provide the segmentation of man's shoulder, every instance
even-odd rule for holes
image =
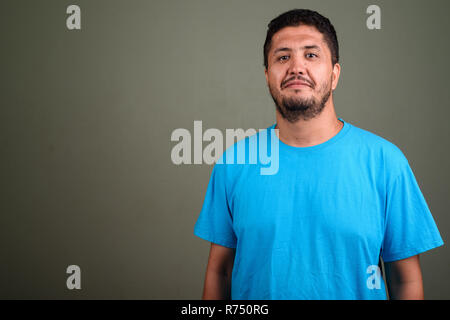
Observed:
[[[245,130],[241,129],[236,130],[242,130],[242,136],[235,141],[230,142],[226,141],[225,149],[222,154],[219,158],[217,162],[219,164],[235,164],[240,162],[230,161],[230,157],[236,157],[237,154],[243,155],[247,155],[252,152],[256,152],[256,147],[261,145],[262,140],[267,144],[271,144],[269,139],[271,134],[275,134],[272,131],[274,125],[265,128],[259,129],[249,129]],[[247,164],[248,159],[246,158],[244,163]]]
[[[408,161],[404,153],[400,147],[389,139],[382,136],[381,135],[354,125],[352,125],[352,129],[353,139],[358,145],[360,150],[366,150],[368,155],[373,156],[383,160],[387,166],[403,166],[408,165]]]
[[[358,139],[362,144],[365,144],[373,148],[376,148],[390,153],[397,154],[403,154],[403,153],[399,146],[398,146],[388,138],[382,136],[381,134],[375,133],[366,129],[361,128],[352,124],[353,129],[353,133]]]

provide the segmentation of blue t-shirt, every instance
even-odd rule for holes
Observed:
[[[259,162],[255,163],[233,164],[219,161],[214,165],[202,209],[194,229],[194,234],[210,242],[236,249],[231,286],[231,299],[387,299],[384,282],[380,275],[379,258],[387,262],[403,259],[443,245],[443,241],[406,158],[399,148],[381,137],[353,125],[339,118],[345,125],[335,136],[323,143],[309,147],[295,147],[285,144],[275,136],[279,144],[279,168],[275,174],[261,174],[261,167],[268,165]],[[253,139],[259,139],[261,132],[241,140],[231,147],[235,149],[245,145],[247,149]],[[267,139],[273,138],[274,130],[265,130]],[[230,148],[221,156],[223,160]]]

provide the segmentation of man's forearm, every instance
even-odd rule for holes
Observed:
[[[423,300],[424,296],[422,276],[420,264],[419,255],[415,255],[405,259],[384,263],[386,274],[386,278],[390,299],[397,300]]]
[[[412,282],[407,282],[391,284],[389,286],[389,298],[393,300],[424,300],[424,294],[422,281],[410,281]]]
[[[231,297],[231,275],[223,273],[212,272],[208,272],[206,275],[203,294],[202,299],[207,300],[229,300]]]

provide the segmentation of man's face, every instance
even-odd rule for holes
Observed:
[[[339,63],[332,66],[331,57],[331,52],[322,35],[314,26],[301,25],[296,27],[285,27],[273,35],[270,49],[268,53],[268,68],[265,72],[267,84],[278,111],[289,122],[293,123],[300,119],[308,120],[320,114],[324,108],[338,82],[340,70]]]

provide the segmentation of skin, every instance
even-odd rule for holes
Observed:
[[[320,32],[312,26],[285,27],[274,34],[268,56],[268,67],[264,72],[271,96],[280,104],[282,99],[301,100],[314,100],[319,101],[325,96],[327,92],[334,91],[338,84],[341,68],[339,64],[332,64],[331,53]],[[277,109],[276,114],[277,127],[279,131],[279,138],[283,143],[296,147],[309,147],[325,142],[342,130],[343,124],[336,115],[331,93],[321,112],[307,119],[301,117],[293,123],[282,117]],[[211,243],[202,299],[226,300],[230,298],[231,279],[236,250]],[[423,292],[422,277],[419,259],[418,255],[406,259],[385,263],[386,279],[390,299],[423,299]],[[295,77],[300,77],[311,86],[286,87],[286,83]],[[305,46],[315,46],[315,48],[305,48]],[[279,48],[287,48],[279,52]]]
[[[386,281],[388,288],[389,298],[392,300],[423,300],[424,296],[422,276],[419,255],[416,255],[411,257],[393,262],[385,262],[384,265],[386,273]]]
[[[333,66],[331,60],[331,53],[320,32],[312,26],[301,25],[296,27],[286,27],[274,34],[268,56],[268,67],[265,71],[266,82],[274,99],[280,104],[283,97],[294,99],[311,99],[320,100],[324,94],[323,88],[333,91],[337,87],[341,68],[338,62]],[[338,133],[343,128],[343,123],[337,119],[334,107],[332,94],[330,96],[321,113],[311,119],[300,119],[293,124],[282,117],[277,109],[276,113],[277,129],[279,129],[279,139],[286,144],[296,147],[309,147],[325,142]],[[311,83],[312,87],[291,88],[282,86],[285,82],[299,75],[307,81]],[[316,46],[316,49],[308,49],[304,46]],[[289,50],[277,51],[282,48],[287,48]]]
[[[202,298],[204,300],[229,300],[231,297],[231,278],[235,255],[235,249],[226,247],[213,243],[211,243],[210,251],[206,273]]]

